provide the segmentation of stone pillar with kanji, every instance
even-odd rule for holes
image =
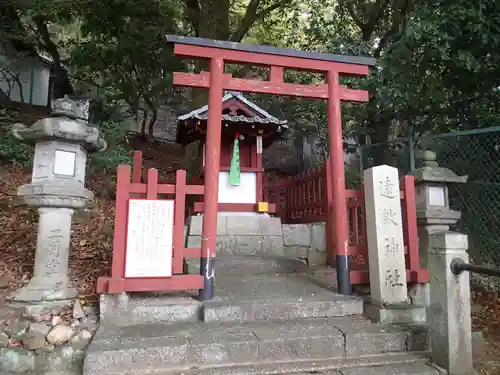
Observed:
[[[39,120],[30,126],[15,124],[12,130],[13,134],[17,139],[35,144],[35,150],[31,183],[18,187],[18,194],[27,205],[38,209],[39,219],[33,276],[28,284],[14,292],[10,297],[10,301],[31,304],[48,302],[63,303],[76,297],[76,290],[69,285],[68,270],[72,216],[75,210],[84,208],[93,197],[93,193],[84,186],[87,156],[89,152],[104,151],[107,145],[97,128],[87,126],[84,121],[79,120],[77,103],[67,98],[61,98],[54,102],[52,117]]]
[[[382,323],[425,323],[425,307],[414,307],[409,304],[407,286],[406,272],[405,249],[403,233],[403,222],[398,170],[392,166],[382,165],[364,171],[364,187],[366,218],[366,228],[368,252],[371,302],[366,306],[366,314],[370,319]]]

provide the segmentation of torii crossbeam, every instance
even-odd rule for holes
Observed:
[[[333,199],[333,207],[329,208],[329,229],[334,231],[338,286],[339,293],[350,294],[348,240],[348,218],[345,187],[344,158],[341,115],[341,101],[368,102],[369,96],[367,91],[349,89],[339,83],[340,75],[353,76],[367,76],[370,67],[375,65],[376,60],[371,58],[311,52],[198,38],[169,35],[165,39],[174,45],[174,55],[190,59],[210,59],[210,72],[202,72],[198,74],[176,72],[173,79],[174,85],[209,89],[205,176],[204,214],[203,221],[201,272],[205,275],[212,275],[216,245],[216,236],[218,205],[218,179],[220,163],[221,125],[222,100],[223,90],[259,93],[278,95],[322,99],[328,101],[328,139],[333,180],[331,184]],[[228,74],[224,74],[224,63],[237,63],[258,66],[270,67],[269,81],[235,78]],[[326,73],[326,84],[315,85],[284,83],[284,68]],[[200,293],[203,300],[213,299],[213,278],[206,276],[204,288]]]

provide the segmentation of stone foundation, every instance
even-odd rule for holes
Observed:
[[[245,256],[255,255],[284,256],[283,247],[283,237],[281,223],[280,219],[265,214],[250,216],[244,215],[240,216],[219,214],[217,226],[217,256],[233,255]],[[189,217],[187,247],[194,248],[201,247],[202,224],[203,215]]]
[[[309,224],[282,224],[279,218],[269,216],[265,214],[249,216],[245,215],[227,215],[219,214],[217,226],[217,257],[223,257],[227,255],[236,256],[260,256],[294,258],[302,260],[310,266],[324,265],[327,261],[327,247],[325,223],[321,222]],[[203,215],[189,217],[189,224],[186,228],[186,246],[192,248],[201,247],[201,239]]]
[[[5,320],[0,323],[0,370],[12,373],[21,373],[35,371],[45,374],[77,373],[81,370],[85,349],[91,341],[98,326],[97,308],[90,306],[82,306],[78,301],[71,305],[62,306],[46,305],[14,305],[6,310]]]
[[[297,258],[305,261],[311,267],[327,264],[327,250],[326,227],[325,222],[317,222],[319,223],[303,224],[282,224],[284,250],[285,256],[292,258]]]

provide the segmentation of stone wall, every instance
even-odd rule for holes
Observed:
[[[234,256],[238,255],[243,256],[253,255],[277,257],[296,258],[304,261],[310,266],[322,265],[327,263],[327,247],[325,223],[321,222],[306,224],[281,224],[280,218],[265,216],[225,216],[219,215],[217,229],[217,256],[223,256],[227,255]],[[185,234],[188,247],[201,247],[202,216],[192,216],[189,220],[189,225],[185,227]]]
[[[281,222],[279,218],[272,217],[264,215],[260,216],[226,216],[219,213],[217,225],[217,256],[233,256],[237,255],[244,256],[252,255],[263,256],[267,255],[272,256],[283,256],[283,242]],[[187,241],[187,247],[194,248],[201,247],[202,223],[203,219],[202,215],[189,217],[189,221]]]
[[[311,267],[327,264],[327,250],[326,227],[326,223],[322,222],[316,222],[318,223],[302,224],[282,224],[284,252],[287,257],[302,259]]]
[[[38,305],[8,308],[4,308],[4,318],[0,325],[0,370],[13,373],[27,372],[35,370],[41,373],[47,374],[79,372],[83,363],[84,351],[92,339],[98,326],[98,320],[97,309],[93,306],[83,306],[77,300],[72,306],[56,307]]]

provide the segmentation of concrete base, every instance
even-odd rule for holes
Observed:
[[[157,323],[168,324],[195,323],[201,319],[202,309],[202,303],[188,296],[178,296],[169,294],[151,293],[136,293],[129,295],[124,293],[120,295],[102,294],[100,297],[100,325],[107,327],[122,326]]]
[[[219,214],[217,222],[217,256],[246,256],[250,255],[271,256],[285,256],[283,249],[283,235],[280,219],[266,215],[229,215]],[[187,247],[194,248],[201,246],[201,241],[203,221],[203,215],[199,215],[190,217],[187,232]]]
[[[426,323],[426,310],[425,306],[406,305],[408,304],[385,306],[380,306],[373,304],[366,304],[364,308],[365,315],[372,321],[383,324],[413,324],[417,323],[422,324]]]
[[[305,224],[282,224],[280,219],[267,214],[219,213],[217,227],[217,258],[226,257],[264,257],[292,259],[299,259],[310,267],[322,266],[327,264],[326,226],[324,222]],[[185,229],[186,246],[190,248],[199,248],[201,244],[202,227],[203,215],[191,216]]]
[[[18,302],[30,303],[29,304],[41,302],[53,302],[56,304],[66,305],[69,301],[77,297],[77,289],[68,287],[56,289],[48,287],[43,287],[39,285],[32,285],[36,283],[29,282],[29,284],[17,290],[11,295],[7,299]]]
[[[288,274],[300,272],[306,272],[307,266],[304,262],[298,259],[293,259],[281,257],[262,257],[258,256],[234,257],[229,257],[217,257],[214,264],[214,269],[216,277],[223,276],[228,276],[237,275],[244,276],[270,274]],[[192,274],[200,274],[200,259],[189,259],[186,261],[187,273]]]

